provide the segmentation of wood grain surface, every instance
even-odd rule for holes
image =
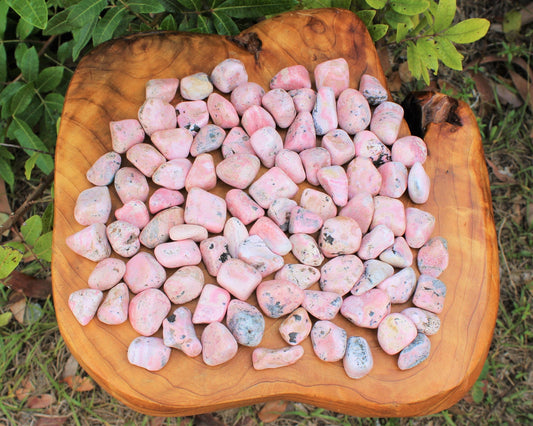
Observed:
[[[408,371],[399,371],[396,357],[386,355],[378,346],[375,330],[360,329],[339,316],[333,321],[346,329],[349,334],[367,337],[373,352],[375,364],[370,374],[359,380],[348,379],[340,362],[324,363],[314,355],[309,338],[304,343],[305,355],[296,365],[274,370],[254,371],[251,362],[251,348],[240,348],[236,358],[215,368],[204,365],[200,357],[190,358],[174,349],[169,362],[160,372],[152,373],[129,364],[126,357],[128,345],[137,335],[128,323],[108,327],[94,318],[85,328],[79,325],[67,306],[70,292],[87,287],[87,279],[95,264],[73,253],[65,244],[66,237],[82,229],[74,220],[73,211],[78,194],[92,185],[85,178],[86,171],[98,157],[111,149],[109,122],[134,117],[143,101],[145,81],[153,78],[182,77],[201,71],[209,73],[215,65],[227,58],[238,58],[244,62],[251,80],[267,88],[272,76],[285,66],[302,64],[311,72],[318,63],[343,56],[350,64],[350,87],[357,87],[361,75],[368,72],[386,83],[375,49],[364,25],[349,11],[332,9],[287,13],[260,23],[245,33],[255,33],[257,37],[244,36],[232,41],[220,36],[179,33],[161,33],[137,35],[109,42],[95,49],[82,60],[72,79],[66,98],[57,145],[55,183],[55,210],[52,269],[54,301],[60,330],[69,349],[87,372],[113,396],[138,411],[159,416],[195,414],[275,399],[295,400],[356,416],[412,416],[433,413],[447,408],[460,399],[477,379],[489,348],[496,317],[499,293],[497,250],[488,179],[479,133],[474,115],[466,104],[459,102],[456,112],[460,125],[443,122],[428,125],[425,137],[430,152],[426,165],[433,187],[429,201],[423,207],[437,218],[434,235],[444,236],[449,242],[450,266],[441,277],[448,289],[440,332],[430,338],[432,347],[430,357],[420,365]],[[285,346],[277,330],[281,320],[268,319],[262,346],[273,348]],[[119,207],[118,197],[112,188],[113,209]],[[223,195],[228,188],[220,184],[213,192]],[[216,283],[215,278],[205,273],[206,282]],[[409,304],[393,306],[393,311],[400,311]],[[286,263],[294,261],[287,255]]]

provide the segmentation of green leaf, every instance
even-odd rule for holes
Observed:
[[[486,34],[490,26],[490,22],[488,20],[481,18],[471,18],[456,24],[442,33],[448,40],[454,43],[464,44],[465,43],[471,43],[480,39]]]
[[[209,19],[203,15],[199,14],[201,15],[198,15],[198,29],[203,33],[210,33],[209,24]]]
[[[52,236],[53,232],[51,231],[40,236],[37,240],[34,246],[33,251],[38,258],[49,262],[51,261],[52,253]]]
[[[39,69],[39,58],[36,50],[33,45],[31,48],[27,50],[21,60],[20,68],[22,75],[27,82],[33,82],[37,78]]]
[[[99,20],[95,27],[92,37],[93,43],[95,46],[104,42],[112,38],[115,31],[121,22],[123,15],[127,13],[127,9],[122,7],[115,7],[108,9],[103,18]]]
[[[158,0],[128,0],[125,2],[129,8],[135,13],[158,13],[166,11],[164,7]]]
[[[194,10],[197,11],[201,11],[202,9],[202,5],[200,0],[177,0],[180,4],[188,9]]]
[[[24,83],[17,81],[6,86],[0,93],[0,105],[2,113],[2,117],[0,118],[7,119],[11,114],[10,108],[5,107],[11,103],[10,102],[13,97],[24,85]]]
[[[435,71],[435,74],[438,70],[438,54],[436,50],[435,45],[433,40],[428,38],[421,38],[417,40],[417,50],[420,56],[423,65],[427,66],[426,67]]]
[[[0,279],[4,279],[10,275],[12,271],[16,268],[22,259],[23,253],[13,248],[4,245],[0,247]]]
[[[42,220],[43,228],[42,232],[45,233],[49,232],[52,228],[54,215],[54,203],[52,200],[47,206],[45,210],[42,215]]]
[[[87,44],[91,38],[92,34],[97,22],[97,16],[91,21],[87,22],[84,26],[72,32],[74,39],[74,43],[72,49],[72,58],[75,62],[77,60],[82,50]]]
[[[456,0],[439,0],[436,10],[434,18],[434,32],[438,33],[444,30],[449,27],[452,23],[456,12]]]
[[[26,39],[31,33],[34,28],[34,26],[30,23],[22,19],[17,23],[16,30],[16,34],[18,39],[22,40]]]
[[[422,71],[422,64],[418,53],[416,47],[414,43],[409,41],[407,44],[407,58],[408,66],[409,70],[415,79],[419,79],[421,75]]]
[[[376,24],[369,27],[368,28],[369,32],[374,42],[380,39],[386,35],[388,30],[389,26],[385,24]]]
[[[172,14],[176,14],[181,12],[182,11],[182,7],[181,6],[177,0],[160,0],[161,3],[167,12],[169,12]]]
[[[48,19],[48,9],[45,0],[7,0],[12,9],[22,18],[34,26],[43,29],[46,27]]]
[[[5,312],[1,314],[0,315],[0,327],[3,327],[7,325],[10,321],[13,315],[12,312]]]
[[[57,51],[57,56],[60,63],[65,63],[68,59],[68,58],[72,57],[72,52],[74,44],[74,40],[69,40],[69,41],[62,43],[59,47]]]
[[[235,18],[248,18],[261,17],[267,15],[280,13],[291,9],[297,6],[297,0],[262,0],[260,5],[251,3],[249,0],[226,0],[218,7],[214,11],[225,13],[229,16]]]
[[[35,94],[35,89],[33,83],[30,82],[25,85],[17,92],[17,96],[13,96],[11,100],[10,106],[10,110],[12,115],[23,112],[29,105],[32,99]]]
[[[7,56],[5,47],[4,43],[0,43],[0,83],[6,82],[7,78]]]
[[[40,216],[34,215],[27,219],[22,225],[20,229],[22,235],[25,241],[32,246],[34,245],[41,234],[42,230],[42,220]]]
[[[34,154],[36,150],[47,152],[47,148],[37,135],[35,135],[27,123],[15,116],[10,127],[14,125],[14,135],[15,137],[23,148],[30,148],[34,150],[25,149],[26,153],[30,156]],[[43,173],[48,174],[54,169],[54,161],[50,154],[41,154],[37,160],[36,163],[39,168]]]
[[[408,16],[404,15],[398,13],[393,10],[387,10],[384,15],[386,21],[392,28],[396,28],[399,24],[403,24],[409,29],[414,28],[413,18]]]
[[[235,35],[239,33],[239,30],[237,26],[230,17],[223,13],[219,12],[213,12],[213,19],[215,28],[217,33],[221,35]]]
[[[15,59],[18,67],[20,68],[20,65],[22,58],[28,49],[28,46],[24,43],[18,43],[16,48],[15,49]]]
[[[7,24],[7,15],[9,8],[9,6],[7,2],[0,2],[0,40],[3,40],[5,31]]]
[[[407,25],[402,23],[400,23],[397,25],[396,32],[396,42],[398,43],[405,39],[406,35],[407,37],[408,30]]]
[[[69,32],[75,28],[68,20],[68,16],[71,10],[69,9],[65,9],[53,15],[49,21],[47,26],[43,32],[43,35],[56,35],[65,33]]]
[[[107,0],[83,0],[71,8],[68,17],[68,22],[74,27],[78,28],[86,26],[86,24],[92,21],[99,16],[100,12],[104,9],[107,4]]]
[[[64,69],[62,66],[56,66],[54,67],[48,67],[44,69],[40,72],[36,82],[37,90],[40,92],[47,92],[55,89],[60,83],[63,75]]]
[[[521,27],[522,19],[522,15],[520,11],[516,10],[511,10],[505,14],[503,22],[503,31],[507,34],[511,32],[519,32]]]
[[[340,8],[349,9],[351,4],[351,0],[331,0],[331,7]]]
[[[15,176],[10,163],[9,160],[6,159],[2,157],[0,159],[0,177],[12,188],[14,184]]]
[[[25,176],[27,180],[30,180],[31,176],[31,172],[32,172],[35,166],[37,160],[41,154],[39,153],[35,153],[32,155],[26,160],[25,165]]]
[[[447,66],[452,69],[461,71],[463,69],[462,65],[463,55],[458,52],[453,43],[446,38],[442,37],[435,37],[435,46],[439,59]]]
[[[386,5],[387,1],[388,0],[365,0],[368,5],[374,9],[381,9]]]
[[[160,29],[166,31],[176,31],[177,29],[177,24],[173,16],[174,15],[169,14],[161,21],[160,25]]]
[[[390,3],[392,9],[398,13],[405,15],[411,16],[416,15],[422,13],[429,8],[429,0],[392,0]]]
[[[483,383],[479,382],[475,382],[473,386],[471,392],[472,398],[476,404],[479,404],[483,402],[484,396],[483,387]]]
[[[42,318],[43,314],[43,310],[41,306],[37,303],[33,302],[28,302],[26,306],[24,313],[24,321],[23,319],[24,324],[33,324],[37,322]]]
[[[357,11],[356,14],[363,22],[367,28],[372,22],[372,21],[376,14],[376,10],[360,10],[362,11]]]

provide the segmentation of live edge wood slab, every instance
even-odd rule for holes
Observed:
[[[240,348],[234,360],[217,367],[207,367],[199,357],[191,359],[174,349],[168,364],[158,372],[152,373],[128,364],[127,347],[137,335],[128,323],[108,327],[95,319],[85,327],[79,325],[67,306],[70,292],[84,288],[95,264],[71,252],[65,244],[65,237],[83,228],[74,221],[73,212],[78,193],[91,186],[85,177],[86,171],[99,156],[111,150],[109,122],[136,117],[139,106],[143,103],[145,82],[151,78],[180,77],[202,71],[209,73],[215,65],[227,58],[237,58],[244,62],[250,79],[268,89],[269,81],[281,68],[302,63],[311,73],[317,63],[344,56],[350,66],[351,87],[357,87],[361,74],[370,73],[386,83],[374,46],[363,24],[350,11],[332,9],[287,13],[260,23],[233,40],[221,36],[178,33],[143,34],[112,41],[97,48],[82,60],[73,77],[66,98],[57,145],[55,183],[55,212],[52,271],[54,300],[59,327],[69,349],[88,373],[113,396],[138,411],[158,416],[190,415],[276,399],[294,400],[357,416],[413,416],[429,414],[445,409],[463,397],[479,375],[489,348],[496,317],[499,293],[497,249],[488,180],[480,136],[474,115],[465,103],[451,101],[442,95],[413,96],[406,118],[425,128],[429,153],[426,168],[433,182],[430,200],[422,208],[433,214],[437,222],[434,234],[444,236],[449,243],[450,265],[441,278],[448,288],[440,332],[430,338],[432,347],[429,359],[411,370],[401,371],[396,367],[397,357],[388,356],[378,346],[375,330],[361,330],[341,318],[334,319],[352,335],[361,335],[369,340],[375,363],[372,373],[358,381],[347,377],[340,362],[330,364],[321,361],[314,355],[309,339],[304,342],[305,356],[293,366],[274,370],[254,371],[251,364],[251,348]],[[274,348],[285,346],[278,332],[279,320],[268,319],[262,346]],[[213,192],[223,195],[228,188],[220,184]],[[120,206],[115,192],[111,189],[114,209]],[[407,305],[393,306],[393,311],[403,310]],[[206,282],[217,282],[205,272]],[[295,262],[288,255],[285,262]]]

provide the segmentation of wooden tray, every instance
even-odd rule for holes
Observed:
[[[343,56],[350,64],[352,87],[356,87],[363,72],[374,75],[386,83],[375,49],[363,23],[347,10],[325,9],[287,13],[262,22],[241,35],[236,42],[220,36],[177,33],[163,33],[136,35],[106,43],[93,51],[82,60],[72,79],[66,98],[57,145],[55,185],[55,214],[52,269],[54,301],[60,330],[68,347],[86,371],[112,395],[134,409],[149,414],[162,416],[195,414],[276,399],[294,400],[357,416],[411,416],[428,414],[445,409],[460,399],[477,379],[487,355],[495,322],[499,297],[498,260],[489,186],[480,137],[475,118],[466,104],[460,102],[455,111],[461,125],[448,124],[439,102],[431,103],[431,96],[423,101],[425,117],[436,115],[442,122],[429,125],[425,136],[430,155],[426,164],[433,183],[431,196],[424,208],[438,218],[435,234],[448,239],[451,262],[448,269],[441,277],[448,289],[441,330],[431,338],[432,349],[429,359],[412,370],[400,371],[396,365],[396,357],[387,356],[378,346],[375,331],[359,329],[342,318],[334,319],[352,335],[362,335],[368,339],[374,355],[375,367],[364,379],[354,380],[347,377],[341,363],[324,363],[314,355],[308,338],[304,344],[305,355],[296,365],[275,370],[254,371],[251,365],[251,348],[242,348],[232,361],[217,367],[204,366],[200,356],[191,360],[175,349],[167,366],[158,372],[152,373],[127,363],[127,346],[137,335],[128,323],[109,327],[95,319],[86,327],[79,326],[66,305],[70,293],[84,287],[95,264],[69,251],[64,238],[82,228],[72,217],[78,193],[91,186],[85,178],[86,171],[98,157],[111,149],[109,121],[135,117],[144,97],[144,84],[150,78],[181,77],[200,71],[208,72],[225,58],[238,58],[245,63],[250,80],[268,88],[269,81],[276,72],[289,65],[302,64],[312,71],[317,63]],[[285,346],[277,330],[281,320],[268,319],[262,346],[275,348]],[[227,188],[220,184],[214,192],[223,194]],[[120,206],[113,188],[113,208]],[[206,274],[206,282],[216,282],[214,278]],[[394,306],[395,312],[406,306]]]

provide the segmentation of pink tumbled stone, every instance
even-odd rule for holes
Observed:
[[[166,162],[166,158],[153,146],[149,144],[142,143],[132,146],[126,153],[127,159],[142,173],[147,177],[151,177],[157,168],[162,164]]]
[[[204,226],[209,232],[218,233],[223,230],[226,218],[226,203],[223,198],[196,187],[190,189],[186,200],[184,218],[185,223]]]
[[[98,319],[102,322],[109,325],[117,325],[126,321],[128,316],[129,296],[129,291],[127,285],[124,283],[118,283],[117,285],[110,289],[108,293],[97,312]]]
[[[169,103],[157,98],[148,98],[139,109],[138,114],[138,118],[146,134],[150,136],[155,132],[161,130],[176,128],[177,120],[175,108]]]
[[[200,294],[204,284],[204,276],[202,270],[197,266],[184,266],[180,268],[165,281],[163,285],[163,290],[171,302],[175,304],[183,304],[195,299]]]
[[[418,333],[417,337],[406,347],[400,352],[398,359],[398,368],[401,370],[406,370],[415,367],[428,358],[430,352],[431,344],[429,338],[424,334]]]
[[[394,268],[390,265],[384,262],[375,259],[371,259],[364,262],[364,271],[360,278],[356,282],[350,293],[356,295],[360,295],[377,286],[381,282],[394,274]]]
[[[208,98],[207,103],[207,107],[214,124],[224,129],[232,128],[239,125],[239,117],[234,107],[230,101],[217,93],[212,93]]]
[[[240,127],[233,127],[228,133],[225,138],[221,147],[222,154],[225,159],[235,154],[246,154],[255,155],[255,152],[252,147],[250,143],[250,139],[244,130]]]
[[[238,249],[238,257],[245,262],[258,270],[262,277],[265,277],[278,270],[284,265],[284,261],[282,257],[274,253],[258,235],[251,235],[241,243]]]
[[[377,328],[382,319],[390,313],[391,309],[391,301],[387,293],[380,289],[374,288],[359,296],[352,295],[346,298],[343,302],[340,310],[342,315],[355,325],[359,327],[374,329]]]
[[[346,173],[342,166],[334,166],[324,167],[318,170],[317,175],[317,179],[322,187],[332,198],[335,204],[341,207],[345,206],[348,201],[348,181]]]
[[[179,158],[184,158],[188,157],[191,145],[193,141],[193,135],[189,130],[181,128],[175,128],[173,129],[162,130],[152,133],[151,138],[152,142],[166,159],[171,160]]]
[[[164,282],[166,278],[166,272],[162,265],[158,263],[156,259],[152,254],[145,252],[140,252],[128,260],[126,264],[126,271],[123,278],[124,282],[128,285],[130,291],[136,294],[149,288],[159,288]]]
[[[406,219],[405,239],[408,245],[413,248],[420,248],[429,240],[435,226],[435,217],[428,212],[412,207],[408,207],[405,211]]]
[[[348,203],[339,211],[339,215],[350,217],[356,221],[359,225],[363,234],[367,232],[373,217],[374,211],[374,202],[371,194],[364,192],[359,192],[349,199]]]
[[[254,347],[260,344],[265,330],[265,320],[263,315],[258,308],[240,300],[232,299],[229,304],[227,310],[226,323],[228,328],[239,344],[250,347]]]
[[[188,239],[184,240],[171,242],[161,244],[155,247],[154,254],[158,262],[163,266],[167,268],[177,268],[182,266],[197,265],[202,261],[201,253],[197,245],[193,240]]]
[[[277,167],[273,167],[266,172],[251,185],[249,189],[249,193],[256,202],[264,209],[268,209],[274,200],[278,198],[291,198],[296,195],[298,191],[298,187],[287,175],[283,170]]]
[[[280,168],[297,184],[301,183],[306,180],[306,176],[305,171],[299,155],[294,151],[286,149],[281,149],[277,154],[275,158],[275,166]]]
[[[329,60],[321,63],[316,66],[314,70],[315,82],[317,89],[326,86],[333,88],[336,97],[339,96],[342,91],[349,87],[349,67],[347,61],[343,58],[336,58],[338,59]]]
[[[337,102],[337,108],[338,124],[340,128],[344,130],[349,134],[353,135],[367,128],[370,123],[371,113],[369,105],[366,99],[358,90],[351,88],[346,88],[339,96]]]
[[[210,366],[214,366],[222,364],[232,359],[237,354],[238,348],[238,343],[226,326],[219,322],[211,322],[204,330],[201,337],[202,349],[202,356],[204,363]]]
[[[171,102],[175,95],[179,85],[179,79],[175,78],[165,78],[161,79],[152,79],[146,82],[145,89],[146,98],[158,98],[166,102]]]
[[[310,88],[311,86],[310,75],[306,68],[302,65],[294,65],[282,69],[270,80],[270,89],[275,89],[294,90],[304,88]]]
[[[382,184],[379,193],[380,195],[395,198],[399,198],[407,190],[407,168],[400,162],[391,161],[383,164],[378,169],[378,170],[382,177]]]
[[[348,217],[338,216],[325,221],[320,233],[318,240],[318,244],[325,257],[330,258],[345,254],[352,254],[358,251],[361,244],[362,231],[356,221]]]
[[[255,152],[265,167],[270,168],[274,166],[276,156],[283,148],[283,142],[281,137],[275,128],[271,127],[264,127],[256,130],[250,137],[250,143]]]
[[[224,236],[227,240],[229,253],[230,253],[231,257],[236,258],[238,257],[238,248],[242,242],[249,236],[248,230],[241,220],[236,217],[230,217],[226,222],[224,229]]]
[[[385,225],[380,224],[375,227],[363,237],[357,254],[362,260],[375,259],[385,250],[394,244],[394,233]]]
[[[208,124],[209,118],[209,114],[206,102],[201,100],[192,101],[182,102],[176,105],[176,109],[178,112],[177,122],[180,129],[184,131],[186,130],[190,132],[191,138],[191,145],[192,143],[192,136],[196,135],[201,128]]]
[[[344,358],[343,359],[343,366],[346,373],[350,378],[357,379],[364,377],[370,372],[373,367],[373,357],[369,346],[367,342],[363,337],[355,336],[350,336],[347,341],[347,345]]]
[[[97,264],[91,273],[88,279],[88,284],[90,288],[97,289],[103,291],[111,288],[120,282],[126,271],[126,264],[121,259],[111,258],[107,258],[97,263]]]
[[[135,331],[144,336],[150,336],[158,331],[164,319],[170,310],[171,306],[170,302],[166,295],[160,290],[153,288],[149,288],[144,290],[132,298],[130,302],[128,315],[130,323]]]
[[[139,200],[143,202],[147,200],[149,192],[149,186],[146,177],[136,169],[132,167],[125,167],[118,170],[115,176],[114,185],[118,195],[123,204],[124,204],[132,200]]]
[[[202,345],[196,334],[194,326],[192,322],[192,316],[190,310],[185,307],[179,307],[167,318],[162,322],[164,344],[170,348],[175,348],[183,352],[190,357],[194,357],[200,354],[202,350]]]
[[[256,131],[261,128],[266,127],[271,127],[275,128],[276,124],[273,117],[267,110],[262,107],[258,105],[251,105],[242,115],[241,124],[247,134],[251,136]]]
[[[127,222],[141,229],[149,223],[150,217],[148,210],[146,206],[142,201],[136,200],[131,200],[124,204],[122,207],[115,210],[115,216],[118,220]]]
[[[409,246],[406,241],[403,237],[396,237],[392,246],[384,251],[379,255],[379,260],[386,262],[395,267],[399,268],[403,268],[411,266],[413,261],[413,254]]]
[[[185,77],[181,79],[180,93],[183,98],[194,101],[197,100],[201,100],[207,98],[213,91],[213,86],[209,80],[209,76],[205,72],[200,72]]]
[[[367,100],[370,105],[378,105],[383,102],[387,100],[388,96],[387,90],[383,86],[379,80],[375,77],[371,75],[367,74],[363,74],[360,79],[359,90]]]
[[[385,225],[393,232],[394,236],[401,236],[404,234],[406,226],[405,209],[401,200],[384,196],[376,196],[374,199],[374,214],[371,225],[371,229],[379,225]]]
[[[432,238],[420,248],[417,257],[417,265],[420,273],[432,276],[437,277],[447,268],[449,259],[447,240],[441,237]]]
[[[369,157],[376,165],[380,165],[389,161],[391,161],[391,153],[389,148],[379,140],[375,134],[368,130],[363,130],[355,135],[353,140],[355,151],[355,155],[358,157]]]
[[[413,295],[412,301],[415,306],[437,314],[441,313],[444,307],[444,303],[446,294],[446,285],[440,280],[431,276],[422,274],[418,279],[415,291]]]
[[[169,232],[172,227],[184,223],[184,212],[182,207],[171,207],[157,213],[143,229],[139,237],[140,241],[145,247],[152,248],[168,240],[169,238]]]
[[[307,312],[304,308],[300,307],[293,311],[282,323],[279,328],[280,335],[289,345],[297,345],[307,338],[310,333],[312,327],[312,323]]]
[[[217,275],[217,283],[235,297],[243,301],[247,300],[262,280],[261,274],[252,266],[239,259],[229,259],[221,265]]]
[[[87,180],[94,185],[99,186],[103,186],[111,184],[117,171],[118,171],[121,165],[121,156],[116,152],[108,152],[97,159],[86,173]]]
[[[216,187],[217,179],[215,166],[213,158],[211,154],[205,153],[197,156],[187,174],[185,181],[185,188],[188,192],[192,187],[197,187],[208,191]]]
[[[99,305],[103,298],[103,292],[97,289],[81,289],[70,294],[68,302],[69,307],[78,322],[83,326],[87,325],[92,319],[96,313]]]
[[[268,215],[283,231],[287,231],[289,226],[290,219],[290,215],[293,208],[297,206],[296,201],[288,198],[279,198],[274,200],[268,209]]]
[[[242,116],[245,111],[250,107],[255,105],[260,107],[262,98],[265,93],[264,89],[258,84],[253,82],[246,82],[236,87],[231,93],[231,101],[236,110],[238,114]]]
[[[309,88],[302,88],[300,89],[290,90],[288,94],[292,97],[295,108],[298,113],[303,112],[311,112],[316,102],[316,93],[313,89]]]
[[[285,367],[294,364],[304,355],[304,351],[303,347],[296,345],[278,349],[258,348],[253,351],[252,356],[252,362],[255,370],[260,370]]]
[[[317,93],[316,102],[312,112],[312,114],[316,135],[324,135],[337,127],[338,123],[337,111],[335,99],[335,91],[330,87],[321,87]]]
[[[324,291],[333,292],[343,296],[349,292],[362,275],[365,269],[361,260],[356,255],[341,255],[333,258],[323,265],[320,272],[320,288]]]
[[[226,193],[226,201],[228,209],[232,216],[234,216],[241,220],[244,225],[247,225],[265,214],[264,210],[250,198],[250,196],[240,189],[232,189]]]
[[[119,255],[125,257],[130,257],[136,254],[140,248],[140,242],[138,238],[140,233],[140,231],[138,227],[130,223],[118,220],[120,221],[115,221],[109,224],[106,229],[108,240],[114,251]]]
[[[87,189],[81,192],[78,196],[74,210],[74,218],[79,224],[87,226],[96,223],[106,223],[109,217],[111,210],[111,199],[108,187],[104,186],[95,186]]]
[[[431,182],[429,177],[424,168],[421,164],[417,162],[411,168],[408,175],[408,182],[407,186],[409,197],[414,203],[421,204],[425,203],[429,198]]]
[[[199,225],[184,224],[180,224],[170,228],[169,232],[169,236],[171,240],[177,241],[189,239],[193,240],[195,242],[200,242],[204,240],[208,237],[208,233],[206,229]]]
[[[98,262],[110,256],[111,252],[111,247],[107,239],[106,232],[106,225],[102,223],[95,223],[71,235],[66,238],[66,243],[69,248],[76,253],[94,262]]]
[[[125,153],[132,145],[144,142],[145,134],[143,128],[137,119],[127,119],[123,120],[110,122],[110,130],[112,142],[112,147],[114,151],[120,154]]]
[[[316,147],[316,134],[313,119],[311,112],[303,111],[298,113],[292,124],[290,126],[287,131],[284,142],[284,148],[290,150],[297,152]]]
[[[345,330],[332,322],[327,320],[320,320],[315,323],[311,331],[311,339],[314,351],[318,358],[327,362],[335,362],[341,360],[345,354],[347,342],[347,334]]]
[[[184,158],[178,158],[176,159],[167,161],[156,170],[152,176],[152,181],[158,185],[171,190],[179,190],[184,188],[186,178],[192,165],[188,159]]]
[[[415,272],[410,266],[401,270],[395,274],[378,284],[377,287],[387,293],[391,301],[391,303],[396,304],[404,303],[408,301],[412,294],[417,280]]]
[[[427,157],[427,147],[423,139],[416,136],[406,136],[396,140],[391,149],[392,161],[403,163],[407,168],[412,167],[416,162],[423,164]]]
[[[320,266],[324,259],[324,257],[313,237],[307,234],[293,234],[289,239],[292,245],[292,252],[299,262],[305,265],[312,266]]]
[[[223,142],[226,135],[226,132],[220,127],[216,125],[212,124],[207,124],[199,130],[197,134],[194,137],[192,144],[190,148],[190,152],[191,156],[195,157],[203,153],[215,151],[215,150],[219,149]]]
[[[320,320],[330,320],[334,318],[340,310],[342,302],[342,299],[340,295],[334,292],[309,290],[304,290],[304,298],[302,302],[302,307],[312,316]]]
[[[290,281],[294,283],[304,290],[308,288],[315,283],[320,279],[320,271],[316,268],[311,266],[300,264],[285,264],[280,270],[276,272],[275,279],[282,279]]]
[[[312,234],[318,231],[323,225],[323,221],[321,217],[317,214],[299,206],[295,206],[291,211],[288,231],[292,234],[299,233]]]
[[[403,108],[399,105],[393,102],[386,101],[375,107],[370,124],[370,129],[385,145],[391,145],[396,141],[403,118],[404,112]]]
[[[292,98],[284,89],[278,88],[269,91],[262,97],[262,105],[273,117],[279,128],[288,128],[294,120],[296,116],[296,110]]]
[[[192,322],[195,324],[218,322],[222,321],[226,313],[227,307],[230,300],[230,295],[228,291],[214,284],[206,284],[203,288],[201,293],[193,315]]]
[[[157,371],[163,368],[167,364],[172,350],[163,343],[163,339],[156,337],[138,337],[131,342],[128,348],[127,356],[130,364],[147,369],[149,371]]]
[[[440,328],[441,322],[437,315],[429,311],[419,308],[415,307],[411,307],[403,310],[401,313],[411,319],[415,325],[418,331],[427,335],[433,335],[437,333]]]
[[[209,274],[216,277],[222,264],[229,260],[231,256],[229,252],[229,247],[228,240],[222,236],[218,235],[204,240],[200,243],[200,250],[203,262]]]
[[[216,66],[211,73],[210,80],[217,89],[224,93],[229,93],[238,86],[248,81],[248,76],[244,65],[239,59],[230,58],[223,61]]]
[[[319,215],[324,221],[337,215],[337,208],[334,203],[330,196],[320,191],[316,190],[312,188],[308,188],[303,191],[300,200],[300,206]]]
[[[263,312],[270,318],[279,318],[292,312],[301,305],[304,297],[304,291],[294,283],[284,280],[275,279],[261,282],[257,288],[256,292],[259,305]]]
[[[354,144],[346,131],[339,129],[334,129],[323,136],[321,144],[323,148],[327,149],[330,154],[332,165],[342,165],[354,158],[355,150]]]
[[[399,313],[391,313],[384,318],[379,324],[377,333],[378,341],[382,349],[389,355],[393,355],[399,352],[412,342],[416,338],[417,332],[416,327],[412,321],[407,317]]]
[[[348,181],[348,189],[349,193],[348,195],[350,199],[358,193],[363,192],[375,195],[379,193],[382,183],[382,177],[378,170],[374,165],[371,159],[367,157],[355,157],[348,165],[346,170]]]
[[[265,243],[270,250],[281,256],[288,254],[291,250],[292,246],[287,236],[274,221],[267,217],[259,217],[249,230],[249,235],[258,235]]]
[[[329,152],[325,148],[317,147],[303,150],[300,154],[301,160],[306,172],[307,181],[311,184],[315,186],[319,185],[317,174],[321,168],[331,166],[331,158]]]

